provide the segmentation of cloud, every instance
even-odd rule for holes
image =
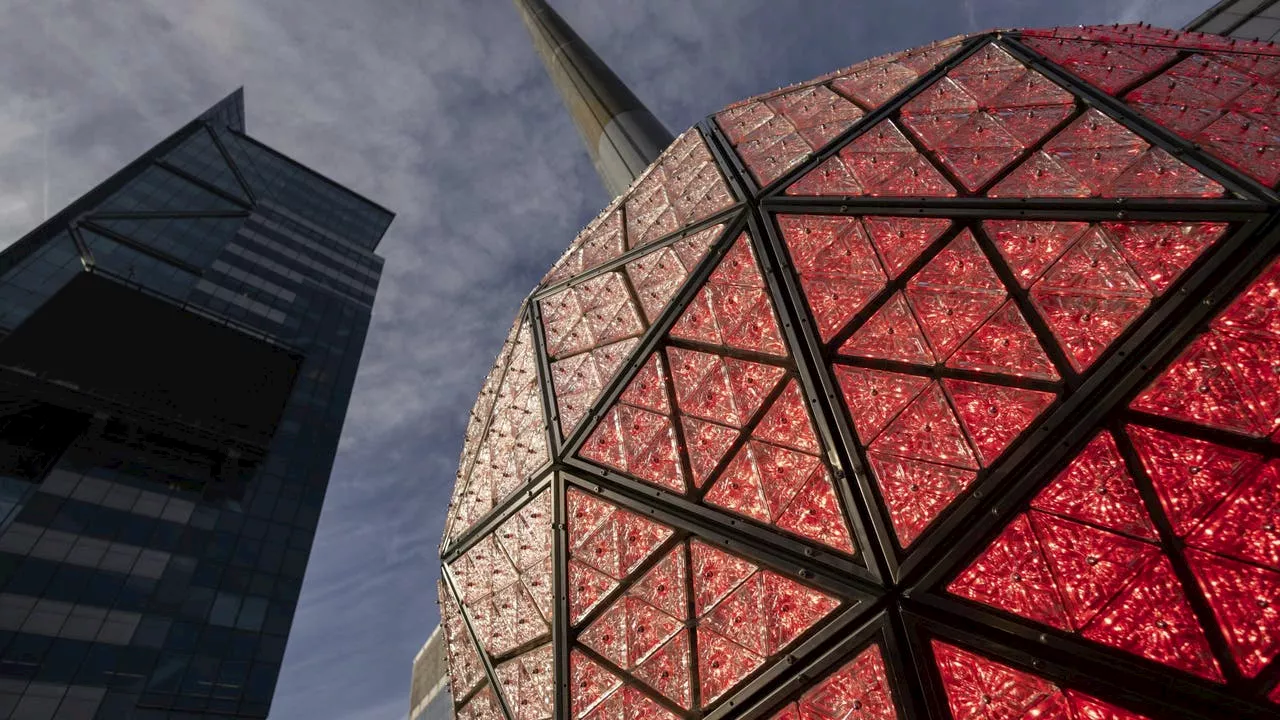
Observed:
[[[380,249],[387,264],[271,717],[279,720],[316,717],[361,720],[404,715],[411,659],[435,623],[435,553],[467,413],[520,301],[577,232],[607,201],[572,127],[537,60],[509,0],[382,0],[377,3],[319,0],[93,3],[76,0],[18,0],[8,6],[0,43],[6,50],[6,91],[0,111],[0,247],[41,221],[46,178],[51,209],[62,207],[238,85],[245,85],[248,133],[399,213]],[[870,57],[978,28],[1105,22],[1148,16],[1182,23],[1203,0],[1096,0],[1090,3],[1013,0],[906,0],[881,6],[838,0],[808,0],[801,6],[757,0],[675,1],[555,0],[556,7],[676,133],[724,104]]]

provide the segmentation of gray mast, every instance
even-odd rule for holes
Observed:
[[[561,94],[606,189],[614,198],[622,194],[675,138],[545,0],[514,0],[548,73]]]

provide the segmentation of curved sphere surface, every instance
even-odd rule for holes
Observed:
[[[1275,718],[1280,691],[1280,266],[1276,266],[1280,50],[1273,46],[1135,25],[990,32],[879,59],[731,106],[686,132],[580,235],[524,305],[471,414],[442,548],[441,609],[459,718],[638,720],[646,718],[1076,719]]]

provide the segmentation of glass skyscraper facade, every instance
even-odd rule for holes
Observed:
[[[383,261],[373,252],[394,216],[388,211],[244,135],[243,94],[238,90],[0,254],[0,717],[28,719],[267,717],[365,338]]]

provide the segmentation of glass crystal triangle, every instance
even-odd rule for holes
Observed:
[[[1237,665],[1246,677],[1256,677],[1280,652],[1280,573],[1230,559],[1196,551],[1188,551],[1185,556],[1222,629]]]
[[[1126,428],[1175,532],[1183,538],[1199,527],[1224,497],[1244,479],[1257,473],[1261,458],[1250,453],[1156,429],[1130,425]]]
[[[1023,672],[955,646],[934,639],[932,648],[953,717],[957,720],[1151,720],[1144,716],[1128,711],[1076,690],[1060,688],[1037,676]]]
[[[891,296],[888,301],[845,342],[840,349],[841,354],[929,365],[935,363],[935,358],[913,313],[902,293],[898,292]]]
[[[1105,431],[1098,434],[1062,472],[1032,500],[1032,507],[1078,521],[1146,540],[1155,541],[1156,534],[1137,488],[1122,459],[1110,433]]]
[[[842,365],[835,365],[834,369],[857,432],[864,445],[868,445],[874,440],[893,418],[910,404],[930,382],[924,377]]]
[[[976,478],[976,472],[944,465],[872,453],[869,460],[890,517],[894,532],[900,545],[905,548],[911,546],[924,531]]]
[[[1015,303],[1009,300],[966,341],[946,363],[949,367],[1048,380],[1058,380],[1059,376],[1056,369],[1045,353],[1038,340]]]
[[[977,460],[940,386],[932,381],[868,448],[872,451],[977,470]]]
[[[855,218],[832,218],[821,216],[779,216],[779,224],[798,273],[810,309],[813,313],[823,340],[828,340],[873,297],[884,287],[885,277],[860,222]]]

